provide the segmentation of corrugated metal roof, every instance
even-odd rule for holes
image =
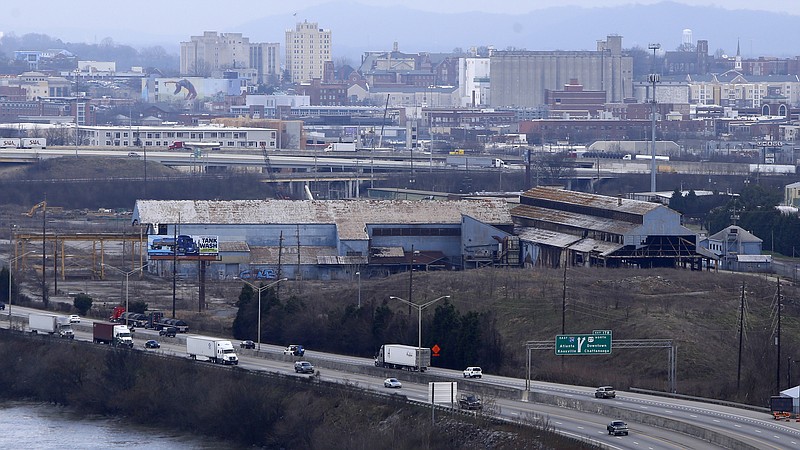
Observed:
[[[283,247],[282,252],[280,247],[251,247],[250,256],[250,264],[266,264],[277,265],[279,262],[284,265],[294,265],[298,264],[297,247]],[[336,257],[337,249],[334,247],[312,246],[301,246],[299,249],[300,253],[299,264],[304,265],[314,265],[318,264],[318,259],[322,256],[329,256]]]
[[[649,212],[658,208],[662,208],[665,206],[659,204],[643,201],[578,192],[555,187],[539,186],[523,193],[521,197],[544,199],[561,203],[587,206],[600,209],[623,212],[631,214],[644,215]]]
[[[317,259],[317,263],[320,265],[365,265],[369,262],[365,256],[319,256]]]
[[[309,200],[174,201],[138,200],[132,219],[143,224],[166,223],[201,224],[336,224],[340,240],[367,240],[366,224],[460,224],[463,214],[492,225],[511,225],[512,221],[507,202],[501,199],[484,199],[468,201],[425,201],[387,200],[331,200],[327,201]]]
[[[736,255],[737,262],[744,263],[772,263],[772,255],[745,255]]]
[[[243,241],[219,241],[219,252],[249,252],[250,249],[247,243]]]
[[[603,256],[608,256],[624,246],[623,244],[614,243],[601,241],[589,238],[585,238],[569,246],[570,249],[575,251],[589,253],[597,253]]]
[[[763,240],[744,229],[736,225],[732,225],[708,237],[708,240],[723,241],[732,236],[738,236],[738,241],[744,243],[762,243]],[[732,234],[731,230],[736,230]]]
[[[624,221],[611,219],[563,211],[532,206],[526,205],[519,205],[511,208],[511,215],[518,218],[540,220],[545,222],[585,229],[605,232],[623,235],[636,229],[639,225]]]
[[[515,230],[520,239],[521,240],[531,242],[537,244],[543,244],[556,247],[565,248],[581,239],[579,236],[531,227],[520,227]]]

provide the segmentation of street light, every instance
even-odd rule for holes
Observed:
[[[9,330],[11,327],[11,316],[12,294],[12,284],[11,265],[19,259],[30,254],[34,254],[36,251],[29,251],[16,257],[8,259],[8,310]]]
[[[450,295],[446,295],[422,304],[417,304],[398,297],[392,296],[388,297],[391,299],[395,299],[414,307],[418,309],[418,348],[422,348],[421,345],[421,338],[422,332],[421,326],[422,310],[431,305],[443,299],[450,298]]]
[[[125,325],[128,326],[129,320],[129,304],[128,285],[129,275],[141,270],[149,264],[147,263],[133,270],[129,271],[125,271],[114,266],[102,262],[102,266],[106,266],[116,270],[125,276],[125,313],[126,311],[125,320]]]
[[[258,352],[261,348],[261,292],[271,287],[276,285],[281,282],[288,280],[288,278],[283,278],[267,285],[257,286],[243,279],[240,280],[258,292],[258,336],[257,334]]]
[[[362,272],[358,271],[355,273],[358,277],[358,307],[360,310],[361,306],[361,273]]]

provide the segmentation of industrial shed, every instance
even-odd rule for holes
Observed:
[[[358,270],[364,275],[389,273],[413,267],[418,270],[463,268],[466,261],[485,258],[501,261],[516,261],[499,247],[513,234],[513,224],[507,202],[502,199],[479,199],[466,201],[346,200],[315,201],[310,200],[172,201],[138,200],[132,215],[132,224],[141,226],[146,234],[171,235],[219,235],[220,259],[211,263],[211,277],[267,279],[281,277],[312,279],[339,279],[352,277]],[[195,264],[178,264],[182,274],[197,270]],[[155,267],[170,265],[172,260],[153,261]]]
[[[516,226],[515,232],[520,238],[523,263],[528,266],[558,267],[565,261],[572,265],[617,267],[622,266],[651,267],[668,267],[687,265],[695,269],[701,268],[704,259],[714,258],[713,254],[697,246],[697,234],[681,225],[681,214],[660,204],[572,191],[550,187],[536,187],[520,195],[520,204],[510,211]]]

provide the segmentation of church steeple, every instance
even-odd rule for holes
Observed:
[[[742,69],[742,60],[740,50],[740,41],[738,37],[737,40],[737,51],[735,59],[735,63],[734,70],[739,71],[743,70]]]

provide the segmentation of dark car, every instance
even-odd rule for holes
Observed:
[[[474,410],[478,410],[482,409],[482,403],[480,399],[476,395],[472,394],[462,394],[458,400],[459,408],[461,409]]]
[[[244,349],[255,349],[256,344],[255,343],[254,341],[250,340],[245,340],[240,343],[240,347]]]
[[[6,303],[4,302],[0,302],[0,310],[5,310],[6,308]]]
[[[616,420],[611,422],[607,426],[607,430],[609,435],[615,435],[613,436],[622,435],[628,435],[629,431],[628,426],[624,421]]]
[[[160,345],[158,341],[154,340],[149,340],[145,342],[144,347],[146,348],[150,348],[154,349],[156,348],[160,348]]]
[[[159,335],[162,336],[171,337],[175,337],[178,330],[174,327],[165,327],[160,330],[159,331]]]

